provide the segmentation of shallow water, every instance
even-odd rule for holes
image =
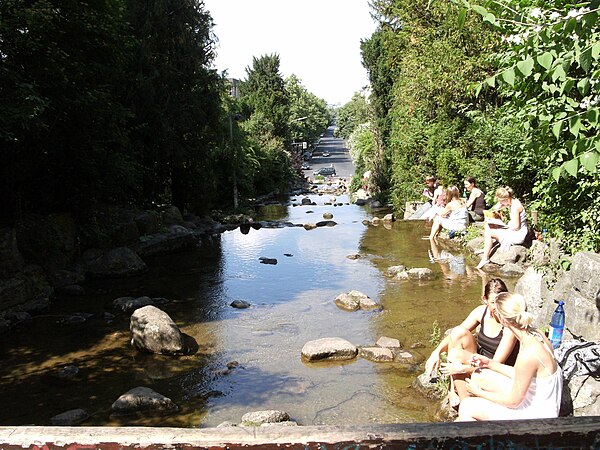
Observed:
[[[483,280],[459,257],[445,264],[428,262],[428,227],[422,222],[395,221],[391,226],[366,226],[362,220],[386,213],[348,204],[346,196],[337,199],[343,206],[325,206],[330,196],[311,195],[317,206],[270,206],[263,211],[267,220],[286,220],[293,223],[318,222],[325,211],[332,212],[337,225],[308,231],[301,227],[251,229],[246,235],[238,229],[204,241],[200,251],[152,259],[150,272],[134,279],[90,283],[86,288],[90,295],[56,299],[50,311],[1,337],[0,400],[0,425],[47,424],[52,416],[74,408],[83,408],[93,415],[86,425],[215,426],[224,421],[239,422],[243,414],[252,410],[283,409],[302,425],[323,425],[419,422],[432,420],[435,404],[410,388],[418,369],[387,363],[375,363],[359,358],[349,363],[303,363],[299,354],[306,341],[332,336],[342,337],[357,345],[373,345],[381,335],[400,339],[406,349],[422,344],[413,350],[422,361],[432,350],[429,341],[434,320],[443,330],[460,322],[479,301]],[[110,311],[113,298],[128,296],[166,297],[171,301],[163,307],[186,334],[196,338],[200,350],[190,357],[169,357],[139,354],[129,346],[129,316],[119,315],[110,323],[102,314]],[[110,406],[121,394],[136,386],[147,386],[173,399],[181,408],[180,413],[166,417],[111,417]],[[382,302],[383,312],[348,312],[338,309],[333,301],[339,293],[357,289]],[[385,269],[395,264],[434,268],[439,278],[430,282],[400,282],[384,277]],[[56,370],[67,365],[76,365],[81,370],[73,380],[57,379]],[[84,323],[68,324],[61,321],[77,312],[94,314]],[[235,299],[247,300],[253,307],[240,311],[228,305]],[[277,258],[278,265],[259,264],[259,257]],[[240,365],[229,370],[226,363],[235,361]],[[352,260],[346,256],[359,253],[361,258]]]

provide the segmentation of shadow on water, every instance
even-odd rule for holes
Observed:
[[[0,378],[2,384],[0,425],[47,424],[52,416],[74,408],[83,408],[92,414],[89,425],[213,426],[225,421],[237,422],[248,411],[262,409],[283,409],[302,425],[417,422],[431,420],[435,404],[410,388],[419,368],[370,362],[360,358],[347,363],[315,364],[301,362],[300,351],[307,341],[329,336],[341,337],[359,346],[374,345],[380,336],[396,337],[422,361],[432,348],[429,340],[435,320],[443,330],[459,322],[478,303],[482,281],[463,260],[463,266],[428,262],[428,241],[420,240],[429,230],[420,222],[399,222],[386,226],[364,226],[362,221],[385,213],[347,204],[347,198],[338,199],[344,206],[325,205],[331,200],[328,194],[310,196],[316,205],[300,206],[300,198],[293,198],[289,204],[264,206],[265,220],[281,220],[299,224],[323,220],[323,212],[331,212],[337,225],[308,231],[301,227],[232,230],[205,242],[198,251],[153,258],[145,275],[125,280],[93,280],[86,285],[87,296],[56,298],[49,312],[2,336]],[[111,301],[120,296],[144,296],[168,298],[163,308],[199,346],[195,355],[172,357],[140,354],[130,346],[129,315],[114,312]],[[172,399],[182,408],[177,414],[166,417],[111,417],[110,405],[122,394],[136,386],[147,386]],[[333,301],[339,293],[357,289],[383,304],[383,311],[350,313],[337,308]],[[430,282],[400,282],[383,276],[388,267],[399,264],[411,267],[432,267],[438,278]],[[57,377],[58,370],[72,364],[80,371],[68,379]],[[233,300],[246,300],[252,307],[240,311],[229,306]],[[91,314],[85,321],[69,321],[75,312]],[[260,264],[261,256],[277,260],[277,264]],[[358,253],[359,259],[347,258]]]

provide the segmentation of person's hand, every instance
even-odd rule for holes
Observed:
[[[491,359],[485,356],[478,354],[474,354],[471,358],[469,362],[471,366],[476,368],[478,369],[488,368],[491,361]]]
[[[449,362],[445,363],[442,363],[440,367],[440,372],[443,374],[448,376],[457,374],[465,372],[463,364],[456,362]]]
[[[465,380],[465,382],[466,388],[469,394],[473,396],[479,396],[483,392],[481,388],[471,379],[469,378]]]

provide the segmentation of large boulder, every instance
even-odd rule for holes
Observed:
[[[135,222],[139,231],[140,235],[149,235],[157,233],[159,230],[159,216],[157,212],[153,211],[144,211],[135,217]]]
[[[13,228],[5,228],[0,228],[0,278],[6,278],[22,269],[24,265],[24,260],[18,248],[16,230]]]
[[[166,414],[177,412],[179,408],[171,399],[146,387],[136,387],[122,395],[113,403],[111,409],[115,415],[127,415],[143,412]]]
[[[131,342],[134,347],[141,351],[158,354],[173,355],[181,354],[185,353],[185,340],[183,335],[177,326],[167,313],[151,305],[149,305],[135,310],[130,319]]]
[[[570,272],[560,272],[556,275],[545,275],[532,267],[528,268],[516,284],[515,291],[525,297],[528,307],[534,316],[534,326],[541,328],[547,326],[556,307],[555,301],[565,300],[566,325],[571,331],[589,341],[600,341],[600,292],[594,290],[600,289],[600,281],[597,275],[600,271],[600,266],[598,262],[600,258],[597,254],[582,252],[574,256]],[[556,276],[556,281],[552,278]]]
[[[39,265],[49,272],[65,267],[74,260],[79,250],[77,231],[74,219],[68,214],[55,214],[47,216],[27,216],[17,224],[17,241],[20,252],[26,261]]]
[[[526,247],[519,245],[513,245],[504,251],[499,249],[493,254],[490,260],[494,263],[500,265],[504,265],[510,263],[523,263],[527,261],[528,250]]]
[[[137,275],[146,272],[148,269],[146,265],[136,252],[126,247],[121,247],[111,250],[92,260],[89,264],[87,270],[89,274],[95,277],[102,278],[125,277]]]
[[[600,254],[588,252],[580,252],[574,256],[570,272],[571,283],[576,291],[580,292],[582,296],[600,302],[600,259]],[[596,305],[600,308],[600,303]]]
[[[328,337],[307,342],[302,349],[301,354],[304,359],[310,362],[328,360],[332,360],[336,361],[354,359],[358,353],[358,348],[348,341],[338,337]]]
[[[81,409],[73,409],[57,415],[52,417],[50,420],[51,425],[56,426],[71,426],[78,425],[86,420],[91,416],[85,410]]]

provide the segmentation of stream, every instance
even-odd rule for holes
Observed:
[[[264,206],[261,219],[299,224],[322,221],[323,212],[332,212],[336,226],[306,230],[301,226],[228,231],[205,239],[197,251],[154,258],[148,262],[151,271],[141,276],[122,280],[92,280],[85,285],[86,296],[55,298],[50,309],[0,337],[1,425],[48,425],[51,417],[71,409],[83,408],[92,416],[83,424],[91,426],[148,426],[213,427],[225,421],[238,423],[245,412],[272,409],[285,411],[301,425],[337,425],[422,422],[431,421],[437,405],[410,387],[422,366],[408,367],[393,363],[377,363],[362,359],[333,363],[304,363],[299,355],[305,342],[324,337],[341,337],[358,346],[372,346],[382,335],[397,339],[422,362],[429,355],[434,321],[442,331],[459,323],[479,302],[483,281],[460,256],[451,263],[429,262],[428,226],[420,221],[400,221],[377,226],[363,224],[363,220],[389,212],[351,204],[346,196],[339,196],[340,206],[324,205],[331,195],[310,194],[315,206],[292,206],[301,200],[294,197],[290,204]],[[192,356],[177,357],[140,354],[129,345],[129,316],[112,310],[112,301],[119,296],[164,297],[170,301],[162,307],[185,333],[197,340],[200,349]],[[147,386],[172,399],[182,409],[171,416],[112,416],[110,406],[120,395],[137,386]],[[383,311],[342,311],[333,302],[338,293],[359,290],[382,304]],[[432,268],[438,274],[435,281],[395,281],[385,276],[386,268],[395,265]],[[66,366],[77,366],[78,373],[63,379],[57,373]],[[229,304],[236,299],[251,303],[248,309],[234,309]],[[259,263],[259,257],[277,258],[277,265]],[[75,313],[86,320],[70,320]]]

